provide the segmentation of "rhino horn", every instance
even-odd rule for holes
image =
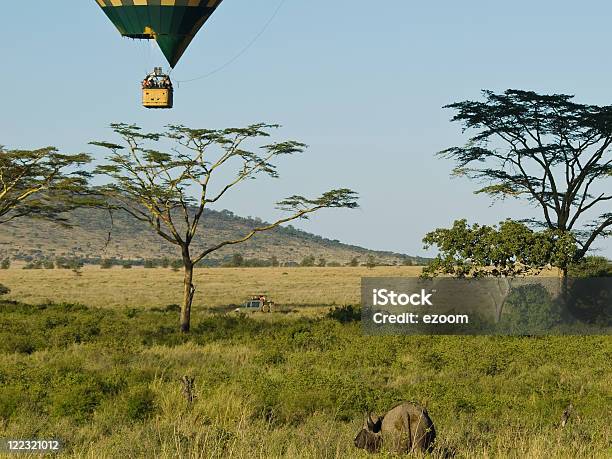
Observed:
[[[366,421],[366,424],[368,428],[368,430],[374,430],[375,421],[372,418],[372,417],[371,413],[368,413]]]

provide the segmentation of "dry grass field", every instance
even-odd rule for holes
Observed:
[[[421,267],[391,266],[369,269],[364,267],[318,268],[225,268],[197,269],[195,273],[195,283],[197,290],[194,302],[195,307],[216,307],[242,303],[252,294],[267,293],[278,305],[334,305],[355,304],[359,302],[361,277],[409,276],[414,277],[420,275]],[[7,270],[0,270],[0,282],[13,290],[9,298],[31,304],[51,301],[56,302],[75,302],[94,307],[119,307],[142,308],[160,307],[180,302],[182,291],[182,273],[166,269],[123,268],[103,269],[94,266],[84,268],[80,277],[69,270],[24,270],[17,267]]]

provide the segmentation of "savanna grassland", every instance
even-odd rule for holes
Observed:
[[[0,270],[0,282],[13,289],[8,301],[0,301],[0,438],[61,438],[67,446],[62,456],[97,458],[151,457],[320,458],[370,457],[351,444],[367,410],[382,412],[402,400],[415,400],[427,406],[439,434],[433,457],[611,457],[612,343],[609,337],[370,337],[362,335],[356,310],[345,306],[358,304],[360,276],[416,275],[415,268],[377,268],[370,270],[363,268],[198,269],[192,331],[188,336],[177,333],[180,273],[159,269],[84,269],[80,277],[68,270]],[[235,314],[228,306],[263,290],[291,313]],[[195,399],[191,405],[186,401],[179,378],[185,375],[195,377]],[[568,425],[559,428],[561,415],[570,402],[575,406]]]
[[[304,306],[357,304],[360,300],[360,279],[364,276],[418,276],[423,268],[415,266],[383,266],[370,269],[365,267],[317,268],[233,268],[195,269],[194,280],[197,290],[194,300],[194,308],[211,308],[243,303],[251,295],[265,293],[274,301],[282,305]],[[70,270],[61,269],[47,270],[28,270],[18,269],[0,270],[0,282],[12,289],[11,298],[30,303],[53,302],[74,302],[102,308],[118,308],[133,307],[144,308],[159,307],[179,302],[182,294],[183,272],[169,269],[116,268],[104,269],[87,265],[78,276]]]

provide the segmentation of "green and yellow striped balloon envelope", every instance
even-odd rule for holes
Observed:
[[[111,21],[123,36],[136,39],[155,39],[171,67],[175,66],[197,33],[213,13],[222,0],[96,0]]]

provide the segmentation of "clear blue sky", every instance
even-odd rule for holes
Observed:
[[[462,217],[488,223],[532,213],[521,203],[495,204],[472,194],[473,183],[449,178],[452,163],[432,157],[437,150],[464,142],[459,126],[449,123],[450,113],[440,107],[451,102],[479,96],[479,90],[515,88],[576,94],[579,102],[612,104],[611,9],[610,1],[516,0],[512,2],[470,1],[417,2],[404,0],[360,1],[288,0],[260,39],[232,65],[206,79],[178,86],[174,111],[148,111],[140,107],[139,83],[147,69],[166,62],[154,45],[122,39],[93,0],[4,2],[0,35],[3,67],[0,79],[4,88],[0,113],[0,143],[12,147],[33,147],[52,144],[68,151],[88,150],[87,141],[111,137],[106,126],[113,121],[136,122],[151,130],[172,122],[197,127],[226,127],[261,121],[282,123],[282,136],[302,140],[311,147],[305,155],[281,162],[281,179],[252,182],[220,205],[237,213],[271,219],[276,215],[272,203],[292,193],[313,194],[338,185],[353,188],[361,194],[361,209],[355,211],[325,212],[298,226],[315,233],[372,248],[423,255],[421,240],[425,232]],[[261,30],[280,0],[225,0],[188,50],[172,75],[177,80],[186,80],[210,72],[235,56]],[[600,244],[601,253],[612,258],[612,241]]]

